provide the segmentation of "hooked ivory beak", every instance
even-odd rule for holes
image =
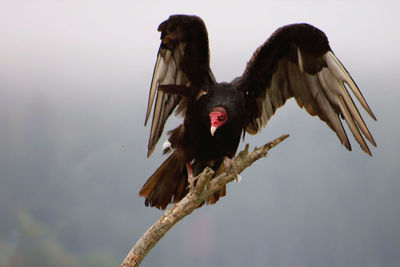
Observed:
[[[211,126],[210,131],[211,135],[214,136],[214,134],[218,127],[214,126]]]

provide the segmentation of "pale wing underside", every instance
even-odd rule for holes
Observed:
[[[187,77],[179,67],[183,56],[185,43],[181,43],[172,51],[166,48],[160,48],[158,54],[151,85],[145,121],[145,125],[146,125],[152,109],[154,101],[155,100],[152,124],[148,146],[148,156],[150,156],[154,149],[157,142],[162,134],[165,123],[168,118],[180,101],[180,96],[163,92],[158,90],[159,85],[189,85]]]
[[[310,74],[304,71],[303,64],[304,60],[302,56],[302,52],[297,46],[297,56],[298,62],[294,63],[286,59],[280,60],[271,80],[270,87],[266,89],[266,97],[257,99],[258,104],[261,109],[261,115],[250,123],[246,129],[250,134],[254,134],[260,131],[267,123],[269,119],[282,104],[289,98],[294,96],[300,107],[304,107],[312,116],[317,115],[331,127],[335,131],[341,142],[347,148],[351,151],[351,146],[341,121],[340,116],[345,120],[355,138],[365,152],[372,155],[362,135],[372,144],[376,146],[375,142],[345,86],[347,85],[351,90],[363,107],[373,119],[376,119],[357,86],[349,74],[334,54],[330,50],[323,55],[324,67],[314,74]]]
[[[204,23],[201,18],[196,16],[178,15],[173,15],[159,25],[158,30],[161,34],[161,43],[153,75],[149,96],[145,120],[146,125],[154,103],[153,117],[148,147],[148,156],[150,156],[163,131],[164,126],[168,118],[175,109],[177,113],[184,115],[187,107],[186,102],[181,98],[187,98],[197,94],[204,84],[209,84],[215,82],[209,66],[209,57],[208,34]]]

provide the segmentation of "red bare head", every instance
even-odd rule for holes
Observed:
[[[210,129],[211,135],[214,136],[215,131],[221,126],[225,124],[226,123],[228,119],[228,115],[226,110],[222,107],[217,107],[213,108],[209,115],[210,119],[211,128]]]

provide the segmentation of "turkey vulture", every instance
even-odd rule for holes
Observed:
[[[208,35],[204,22],[198,16],[173,15],[159,25],[158,29],[161,33],[161,42],[151,84],[145,121],[146,125],[154,103],[154,108],[147,157],[151,155],[162,133],[166,121],[173,111],[183,116],[183,123],[168,133],[170,138],[163,146],[165,153],[173,152],[140,189],[139,195],[145,197],[145,205],[165,209],[168,204],[179,201],[188,191],[188,184],[194,182],[194,177],[207,166],[217,168],[223,162],[230,168],[241,137],[246,132],[253,135],[259,132],[267,123],[269,119],[289,98],[294,97],[300,107],[305,109],[312,116],[318,115],[337,135],[341,143],[350,151],[351,147],[342,123],[343,119],[365,153],[372,155],[363,136],[375,147],[375,142],[344,84],[350,89],[362,106],[374,120],[377,120],[352,78],[330,48],[326,35],[318,29],[308,24],[293,24],[282,27],[275,31],[267,41],[256,50],[247,65],[242,76],[236,78],[230,83],[218,83],[210,68],[209,59]],[[225,194],[225,188],[210,197],[206,202],[212,204]]]

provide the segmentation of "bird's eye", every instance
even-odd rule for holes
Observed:
[[[219,121],[221,121],[225,120],[225,115],[219,115],[218,118]]]

